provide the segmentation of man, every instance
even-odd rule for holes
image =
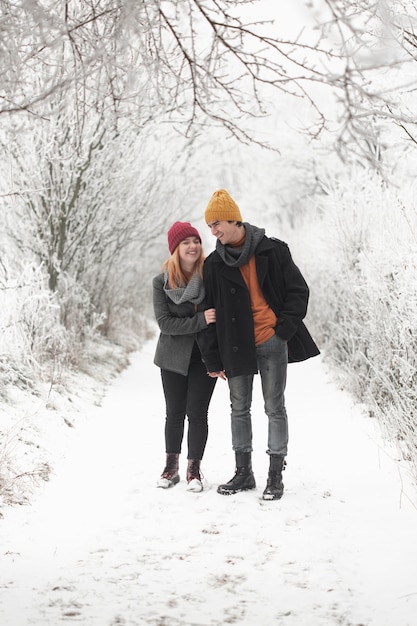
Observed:
[[[283,494],[282,472],[284,468],[288,442],[288,426],[284,395],[288,362],[301,361],[319,354],[319,350],[302,321],[307,311],[309,289],[300,271],[293,261],[287,244],[277,239],[265,237],[265,230],[244,222],[238,206],[225,189],[213,193],[205,212],[205,220],[216,240],[216,250],[207,257],[204,267],[204,279],[208,307],[216,308],[216,324],[212,324],[206,333],[207,344],[203,348],[203,357],[210,377],[220,377],[228,380],[231,404],[232,447],[235,452],[236,470],[233,479],[217,488],[218,493],[226,495],[256,488],[251,461],[252,443],[251,406],[254,373],[260,373],[265,410],[268,417],[268,453],[270,462],[266,487],[262,496],[264,500],[279,500]]]

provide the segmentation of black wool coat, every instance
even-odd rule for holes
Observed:
[[[207,371],[212,372],[225,370],[227,377],[258,373],[253,320],[249,292],[239,268],[227,266],[216,250],[207,257],[204,266],[204,281],[206,293],[206,307],[216,308],[216,324],[211,324],[199,343]],[[276,334],[288,342],[288,362],[303,361],[320,353],[318,348],[302,320],[307,312],[309,293],[308,285],[292,258],[288,245],[280,240],[264,236],[255,250],[256,267],[259,284],[265,299],[277,317]]]

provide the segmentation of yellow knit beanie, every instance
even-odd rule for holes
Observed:
[[[222,189],[214,192],[205,211],[205,220],[207,224],[215,221],[236,221],[243,222],[242,217],[238,206],[226,190]]]

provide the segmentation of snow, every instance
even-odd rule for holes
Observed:
[[[290,449],[284,476],[285,494],[281,501],[265,502],[261,500],[267,472],[266,425],[259,383],[255,378],[253,415],[254,431],[253,465],[258,489],[232,496],[220,496],[215,487],[233,476],[234,457],[231,447],[227,383],[219,379],[210,409],[210,433],[203,466],[206,484],[203,493],[188,493],[185,482],[186,448],[181,459],[182,481],[167,491],[155,486],[164,464],[164,404],[158,369],[152,363],[155,343],[153,339],[131,357],[131,365],[114,380],[100,406],[85,401],[85,420],[72,429],[66,428],[67,438],[49,441],[48,448],[58,447],[53,477],[41,487],[30,505],[5,509],[0,525],[0,623],[9,626],[53,626],[71,622],[91,626],[217,626],[228,624],[243,626],[333,626],[411,626],[416,623],[417,607],[417,494],[406,462],[399,459],[394,447],[382,441],[377,425],[332,379],[320,357],[289,366],[287,400],[290,428]]]

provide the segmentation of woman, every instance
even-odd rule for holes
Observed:
[[[203,486],[200,466],[206,444],[208,432],[207,414],[216,380],[208,376],[198,345],[198,335],[206,329],[209,324],[215,322],[215,309],[203,309],[204,291],[202,279],[202,270],[204,258],[199,232],[188,222],[175,222],[168,232],[168,244],[170,256],[163,266],[163,272],[153,279],[153,300],[155,316],[161,331],[155,354],[154,363],[161,368],[161,376],[166,405],[165,437],[166,463],[157,487],[168,488],[179,482],[179,460],[184,432],[185,417],[188,416],[188,460],[186,477],[189,491],[203,491]]]

